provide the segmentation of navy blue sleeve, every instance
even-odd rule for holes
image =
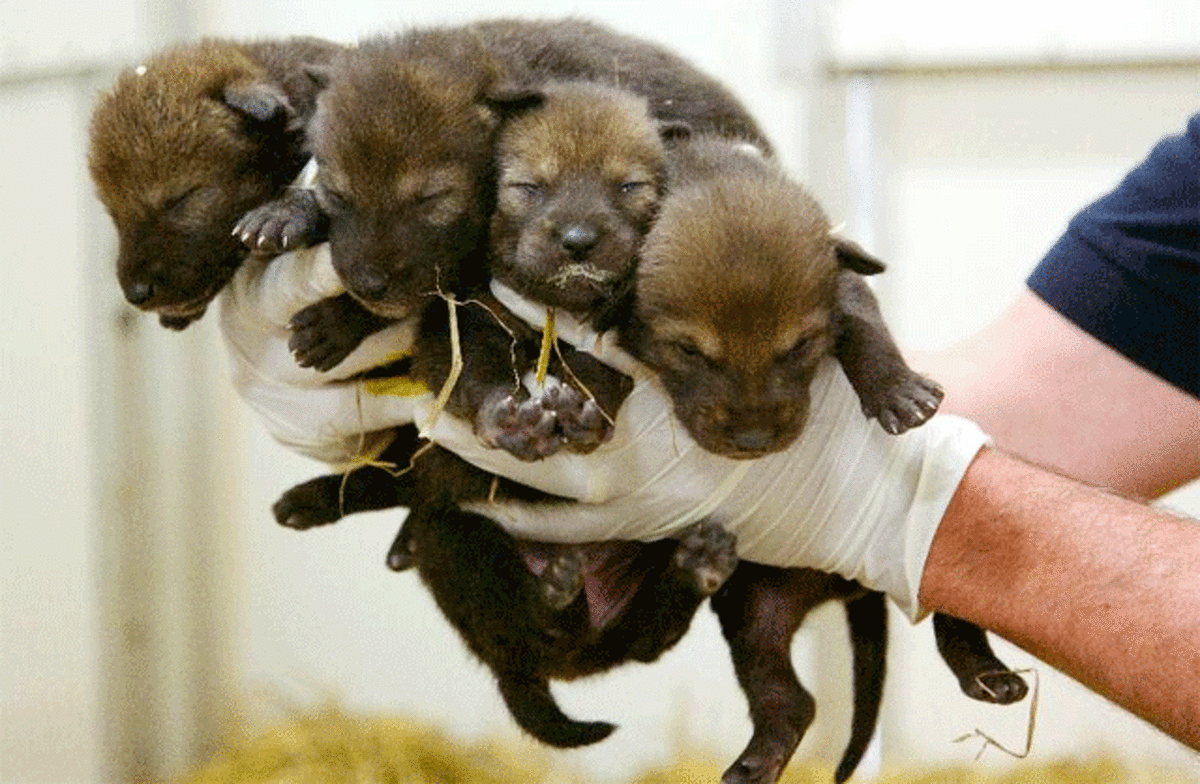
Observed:
[[[1027,282],[1032,291],[1074,323],[1126,357],[1199,399],[1200,395],[1200,115],[1194,115],[1183,134],[1166,138],[1112,191],[1084,209],[1071,220],[1066,231],[1032,273]]]

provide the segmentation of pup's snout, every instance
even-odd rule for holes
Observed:
[[[354,271],[352,278],[348,283],[356,294],[366,299],[379,300],[387,293],[389,286],[389,277],[384,271],[372,265],[364,265]]]
[[[560,239],[563,249],[575,256],[582,255],[595,246],[598,240],[598,232],[594,227],[583,224],[573,224],[564,228],[560,234]]]
[[[124,293],[128,302],[135,306],[139,306],[144,305],[152,300],[155,294],[155,287],[151,282],[145,281],[133,281],[124,286]]]

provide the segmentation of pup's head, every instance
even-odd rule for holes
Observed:
[[[241,214],[276,196],[300,166],[296,151],[300,134],[287,98],[263,71],[234,46],[215,41],[209,41],[169,51],[121,74],[112,89],[98,100],[90,125],[89,168],[99,196],[115,224],[119,241],[117,276],[128,302],[144,310],[158,312],[163,325],[179,330],[198,318],[244,259],[245,251],[230,233]]]
[[[336,60],[309,132],[319,165],[317,198],[331,219],[329,241],[333,264],[349,292],[375,313],[399,319],[409,315],[430,295],[456,282],[462,261],[475,250],[483,236],[492,202],[492,152],[494,140],[506,103],[522,104],[528,93],[499,88],[500,77],[488,65],[486,57],[460,41],[430,42],[383,38],[365,41]]]
[[[835,341],[837,276],[841,267],[878,272],[883,266],[831,235],[829,222],[815,201],[800,188],[780,177],[733,177],[710,180],[672,193],[664,202],[659,217],[644,244],[636,291],[634,351],[660,374],[679,419],[701,447],[732,458],[752,458],[787,448],[802,431],[809,407],[809,387],[821,359],[830,353]]]
[[[665,148],[644,99],[623,90],[595,84],[564,83],[541,88],[542,103],[507,120],[498,138],[496,154],[498,193],[490,231],[492,275],[516,290],[543,303],[586,316],[613,302],[632,282],[639,249],[659,205],[666,184]]]

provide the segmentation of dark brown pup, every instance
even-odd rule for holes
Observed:
[[[860,275],[881,272],[884,266],[849,241],[833,237],[828,220],[814,199],[784,176],[778,166],[752,146],[713,137],[678,138],[673,146],[671,191],[643,245],[633,313],[623,337],[628,349],[660,374],[680,421],[703,448],[732,458],[752,458],[787,448],[801,432],[808,412],[809,388],[820,360],[832,354],[839,360],[868,414],[893,434],[924,423],[935,411],[943,393],[937,385],[909,369],[889,335],[873,295]],[[796,575],[794,570],[767,570],[752,579],[740,579],[741,565],[714,601],[733,652],[735,670],[750,700],[755,733],[746,749],[724,776],[725,784],[762,784],[776,781],[813,717],[813,702],[796,679],[786,655],[803,613],[827,596],[812,591],[813,575]],[[934,619],[939,650],[969,696],[998,704],[1019,700],[1027,692],[1023,680],[995,657],[981,628],[943,615]],[[839,783],[853,770],[838,768]],[[829,576],[827,585],[849,590]]]
[[[307,69],[324,66],[341,47],[318,39],[301,38],[241,44],[215,38],[163,51],[136,68],[124,71],[95,107],[90,126],[89,167],[98,194],[118,229],[117,276],[127,300],[138,308],[158,313],[164,326],[180,330],[202,315],[214,296],[232,276],[248,252],[230,232],[244,212],[280,195],[305,164],[303,129],[315,106],[317,87]]]

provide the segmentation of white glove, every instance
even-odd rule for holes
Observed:
[[[812,385],[809,420],[801,437],[786,451],[753,460],[731,460],[701,449],[672,415],[669,398],[652,374],[615,352],[610,340],[568,323],[558,316],[555,330],[563,339],[582,339],[579,349],[596,348],[599,358],[613,361],[635,377],[635,388],[617,414],[614,438],[587,456],[563,452],[536,463],[521,462],[500,450],[483,448],[467,424],[448,416],[440,417],[426,435],[480,467],[550,493],[587,501],[579,504],[533,505],[481,502],[470,508],[498,521],[516,535],[534,540],[576,542],[616,539],[660,540],[704,517],[712,517],[737,535],[739,556],[768,565],[811,567],[839,574],[889,594],[914,621],[921,616],[916,596],[927,553],[939,522],[964,472],[987,438],[972,422],[943,414],[896,438],[862,414],[858,399],[835,359],[824,361]],[[511,301],[506,303],[520,315],[529,316],[528,310]]]
[[[377,456],[392,440],[392,427],[413,422],[414,405],[431,396],[424,386],[404,378],[358,381],[351,378],[364,370],[388,364],[411,353],[416,329],[415,319],[395,324],[367,337],[352,354],[328,373],[297,366],[287,343],[290,336],[289,321],[297,311],[322,299],[344,293],[344,289],[332,266],[327,244],[267,259],[249,257],[220,296],[220,326],[228,351],[235,389],[262,418],[270,434],[284,445],[310,457],[343,468]]]

